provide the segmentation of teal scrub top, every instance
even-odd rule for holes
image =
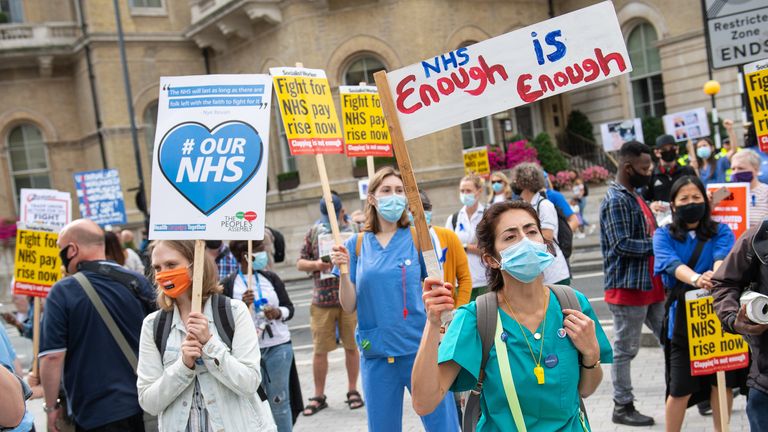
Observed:
[[[506,343],[512,375],[526,426],[528,431],[584,431],[579,416],[579,402],[578,387],[580,368],[577,350],[567,335],[559,338],[558,331],[562,326],[564,317],[556,296],[551,292],[547,311],[542,360],[546,383],[539,385],[533,373],[535,364],[520,328],[513,318],[499,308],[503,329],[507,337]],[[462,368],[452,386],[451,391],[468,391],[475,387],[481,364],[482,346],[477,328],[476,303],[472,302],[459,308],[439,347],[438,362],[454,361]],[[517,430],[504,391],[495,348],[492,344],[486,366],[481,401],[481,415],[477,430],[484,432]],[[583,312],[595,322],[596,334],[600,350],[600,363],[611,363],[613,359],[612,348],[587,298],[579,292],[575,291]],[[538,357],[541,341],[533,339],[533,334],[523,326],[534,353]]]

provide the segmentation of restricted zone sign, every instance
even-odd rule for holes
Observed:
[[[718,0],[702,0],[703,12],[708,43],[711,66],[716,69],[740,65],[759,60],[768,56],[768,40],[766,33],[768,26],[768,0],[740,0],[736,1]]]

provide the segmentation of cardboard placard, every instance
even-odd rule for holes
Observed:
[[[699,138],[710,136],[710,127],[705,108],[698,108],[696,109],[679,112],[663,116],[663,120],[665,133],[673,136],[677,142],[693,141]]]
[[[751,196],[749,183],[711,183],[707,185],[707,191],[713,194],[721,188],[727,189],[730,193],[730,195],[722,199],[717,205],[712,208],[711,216],[714,221],[728,225],[737,239],[749,228],[750,204]]]
[[[274,86],[291,155],[322,154],[340,154],[344,152],[342,132],[338,119],[327,78],[324,70],[309,69],[294,67],[270,68],[270,73],[274,81]]]
[[[753,123],[756,129],[757,139],[760,150],[765,153],[768,153],[768,59],[763,60],[745,65],[744,69],[747,93],[749,99],[753,117]]]
[[[82,172],[73,174],[81,217],[90,219],[101,226],[116,224],[126,224],[126,214],[118,169],[107,169]]]
[[[330,256],[332,248],[335,244],[335,240],[332,233],[326,233],[318,235],[318,251],[321,259],[326,262],[330,262]],[[343,244],[344,243],[355,234],[350,232],[342,232],[340,235]],[[335,277],[330,270],[326,272],[321,272],[320,277],[321,279],[325,279]]]
[[[610,122],[601,124],[601,136],[603,148],[606,152],[619,151],[624,143],[635,140],[642,142],[644,141],[641,118],[628,119]]]
[[[404,138],[408,140],[463,123],[630,72],[632,68],[618,20],[612,2],[606,1],[601,3],[547,20],[470,46],[430,58],[387,74],[389,85],[388,89],[394,101]]]
[[[463,155],[465,175],[474,174],[485,177],[489,176],[491,172],[487,147],[480,148],[476,148],[463,150]]]
[[[57,233],[21,229],[17,231],[14,265],[14,277],[13,294],[40,297],[46,297],[51,288],[61,277],[61,261],[59,257],[59,249],[56,243],[58,237]]]
[[[678,309],[677,313],[686,313],[688,328],[689,350],[691,366],[691,376],[706,375],[722,371],[728,371],[743,368],[749,366],[749,352],[748,345],[742,336],[725,332],[713,308],[713,299],[708,290],[701,289],[686,292],[684,312]]]
[[[37,229],[58,232],[71,221],[71,198],[69,193],[50,189],[30,189],[22,188],[20,192],[20,222],[26,229]]]
[[[358,187],[358,191],[360,199],[364,201],[367,199],[368,192],[368,188],[370,179],[366,178],[367,179],[362,179],[357,182]]]
[[[340,86],[339,90],[346,151],[348,157],[360,157],[373,156],[392,157],[393,153],[389,131],[381,106],[379,95],[375,86],[364,86]]]
[[[217,75],[162,77],[153,161],[150,239],[261,240],[264,233],[272,81],[268,75]]]

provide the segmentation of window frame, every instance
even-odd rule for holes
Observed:
[[[349,82],[347,79],[347,75],[351,67],[360,61],[367,61],[369,58],[376,61],[383,66],[381,70],[387,70],[388,68],[387,63],[374,53],[367,51],[357,53],[349,58],[342,70],[341,79],[340,78],[341,85],[355,86],[359,85],[361,81],[353,82]],[[373,73],[369,71],[373,69],[368,69],[367,65],[364,66],[364,75],[370,75],[370,81],[365,81],[367,85],[375,85],[373,78]]]
[[[135,6],[134,2],[138,0],[129,0],[128,3],[130,12],[132,16],[163,16],[167,15],[167,7],[166,0],[158,0],[160,4],[159,6]],[[152,1],[150,0],[142,0],[145,1]]]
[[[646,29],[651,29],[656,36],[656,41],[658,41],[658,33],[653,25],[647,21],[643,20],[636,23],[628,33],[626,41],[628,46],[630,39],[635,32],[640,32],[643,63],[647,72],[637,76],[627,75],[631,109],[634,117],[660,117],[666,114],[666,95],[664,91],[660,54],[659,55],[659,69],[648,72],[648,65],[647,52],[649,47],[649,43],[646,39]],[[639,102],[635,92],[635,82],[644,87],[648,94],[648,101]],[[656,87],[652,82],[658,77],[659,81],[659,87],[662,97],[659,99],[654,97]],[[646,115],[641,115],[639,107],[648,111]],[[661,103],[662,107],[661,112],[657,112],[656,106]],[[657,53],[659,48],[653,46]],[[633,65],[636,63],[630,56]]]
[[[19,191],[17,191],[17,176],[32,176],[44,174],[48,177],[48,188],[52,188],[52,183],[50,174],[51,170],[50,158],[44,135],[42,129],[36,123],[29,121],[22,121],[11,126],[5,135],[5,140],[6,152],[8,163],[9,175],[11,179],[14,207],[18,210]],[[11,135],[16,129],[25,127],[26,125],[37,130],[40,134],[41,139],[40,141],[43,152],[43,157],[46,167],[42,168],[27,169],[18,171],[14,170],[13,164],[12,149],[10,139]],[[26,137],[23,135],[23,146],[25,158],[28,158]],[[22,135],[24,133],[22,128]]]

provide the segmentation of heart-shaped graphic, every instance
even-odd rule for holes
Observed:
[[[187,122],[177,125],[167,132],[161,141],[158,156],[160,170],[171,185],[200,212],[208,216],[230,199],[251,180],[260,167],[264,151],[262,141],[257,131],[250,125],[240,121],[229,121],[209,129],[204,125],[196,122]]]

